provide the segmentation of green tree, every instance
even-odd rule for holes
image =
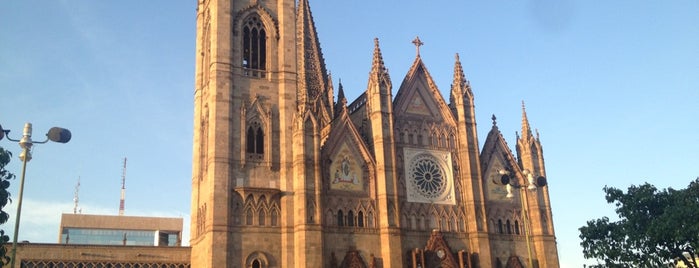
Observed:
[[[10,185],[10,180],[15,178],[14,174],[5,169],[5,167],[10,161],[12,154],[8,151],[0,147],[0,225],[6,223],[9,218],[9,214],[3,208],[11,201],[10,196],[8,189]],[[10,262],[10,258],[7,254],[7,245],[9,240],[9,236],[5,234],[4,230],[0,230],[0,266],[4,266]]]
[[[604,187],[607,203],[614,203],[619,221],[612,221],[606,217],[594,220],[588,221],[586,226],[579,228],[584,257],[597,259],[600,264],[598,267],[660,267],[681,261],[689,267],[698,267],[696,260],[699,243],[699,177],[689,184],[686,189],[676,190],[670,188],[659,190],[654,186],[647,183],[639,186],[631,185],[626,192],[612,187]]]

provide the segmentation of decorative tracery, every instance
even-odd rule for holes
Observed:
[[[267,35],[263,22],[257,14],[253,14],[246,19],[243,25],[243,50],[242,65],[244,69],[259,70],[266,70],[267,47],[266,43]],[[246,71],[245,75],[251,76],[264,77],[264,72]]]
[[[422,195],[430,199],[440,197],[446,190],[448,181],[445,176],[444,171],[431,155],[424,154],[415,157],[412,164],[409,176],[413,177],[409,180],[416,185],[415,189]]]
[[[246,132],[246,152],[249,159],[254,160],[262,160],[265,146],[264,141],[265,136],[263,126],[258,120],[254,120],[250,122]]]

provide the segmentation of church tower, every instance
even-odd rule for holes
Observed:
[[[551,207],[549,198],[548,187],[540,187],[535,191],[530,191],[527,202],[531,219],[531,233],[532,241],[540,267],[547,267],[559,264],[553,227]],[[542,146],[540,142],[538,131],[533,135],[526,112],[524,102],[522,102],[522,125],[521,136],[517,135],[517,140],[516,151],[519,164],[524,170],[529,171],[526,177],[538,178],[546,176]]]
[[[315,254],[320,248],[319,222],[320,208],[318,204],[320,130],[328,124],[333,114],[333,95],[307,0],[301,0],[298,4],[293,0],[198,0],[197,16],[195,99],[191,229],[192,267],[280,267],[282,263],[298,267],[320,267],[320,254]]]

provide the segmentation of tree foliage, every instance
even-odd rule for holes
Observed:
[[[10,196],[8,189],[10,185],[10,180],[15,178],[14,174],[5,169],[5,167],[10,161],[12,154],[8,151],[0,147],[0,225],[6,223],[9,218],[9,214],[3,208],[11,201]],[[7,255],[7,245],[9,240],[9,236],[5,234],[4,230],[0,230],[0,266],[3,266],[9,263],[10,259]]]
[[[670,188],[659,190],[654,186],[647,183],[639,186],[631,185],[626,192],[612,187],[604,187],[607,203],[614,203],[619,221],[612,221],[606,217],[594,220],[588,221],[586,226],[580,228],[581,244],[585,258],[595,258],[605,267],[661,267],[680,260],[689,267],[698,267],[696,260],[699,243],[699,177],[685,189],[677,190]]]

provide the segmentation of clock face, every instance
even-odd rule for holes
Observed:
[[[437,255],[440,259],[443,259],[445,255],[444,251],[441,249],[440,248],[437,252],[436,251]]]
[[[428,150],[422,149],[404,148],[404,174],[407,197],[409,202],[414,202],[440,204],[455,204],[453,181],[453,175],[451,159],[451,152],[446,151]]]
[[[434,156],[427,154],[420,154],[413,158],[412,162],[410,165],[410,181],[419,194],[428,199],[433,199],[442,195],[447,190],[447,179],[445,175],[445,171],[443,169],[438,163]]]

